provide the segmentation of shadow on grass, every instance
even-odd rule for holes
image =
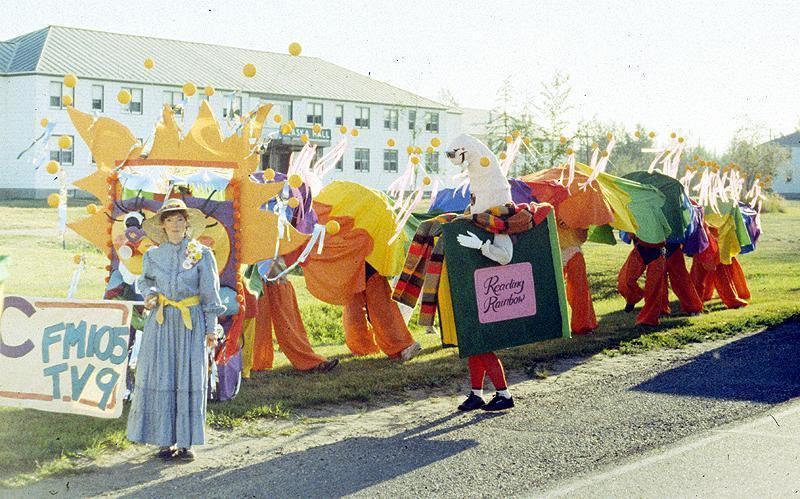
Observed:
[[[717,349],[705,353],[683,366],[662,373],[631,389],[638,391],[730,400],[743,400],[767,404],[782,403],[800,395],[800,364],[796,363],[800,355],[800,339],[797,324],[787,324],[765,330],[758,334],[735,341]]]

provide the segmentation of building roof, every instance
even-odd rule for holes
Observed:
[[[77,77],[126,82],[180,86],[190,81],[201,87],[208,85],[221,89],[238,89],[250,93],[384,104],[446,110],[442,104],[317,58],[268,52],[249,49],[56,26],[49,27],[0,43],[0,74],[29,73],[59,75],[74,73]],[[249,63],[256,65],[257,73],[253,78],[246,78],[242,73],[243,66]],[[150,71],[142,65],[146,58],[154,59],[155,65]]]
[[[800,131],[795,132],[772,140],[773,142],[779,145],[789,147],[800,147]]]

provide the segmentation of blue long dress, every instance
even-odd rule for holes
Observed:
[[[216,263],[210,249],[203,247],[202,258],[190,269],[183,268],[188,239],[176,244],[166,242],[144,253],[142,273],[136,284],[139,293],[146,296],[152,292],[151,287],[175,302],[199,294],[201,304],[190,308],[192,330],[186,329],[180,310],[172,306],[163,306],[163,324],[158,324],[156,317],[157,307],[153,309],[146,319],[137,366],[132,404],[128,419],[127,434],[131,441],[162,446],[175,445],[186,448],[204,443],[204,428],[206,409],[207,369],[208,363],[205,348],[205,334],[215,330],[218,315],[224,310],[219,293],[219,280]]]

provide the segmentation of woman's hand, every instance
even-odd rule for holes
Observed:
[[[158,295],[154,294],[151,294],[146,297],[144,304],[144,308],[147,310],[151,310],[157,305],[158,299]]]
[[[206,334],[206,347],[208,348],[212,348],[216,345],[217,341],[217,338],[215,333],[214,332],[210,332]]]

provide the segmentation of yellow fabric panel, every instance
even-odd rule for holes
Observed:
[[[101,203],[105,204],[108,198],[108,185],[107,180],[109,175],[109,171],[105,169],[99,168],[93,173],[74,182],[73,185],[95,196]]]
[[[100,209],[96,213],[66,225],[78,234],[96,246],[104,255],[110,248],[109,244],[111,240],[107,232],[107,228],[111,220],[106,216],[111,214],[105,209]]]
[[[446,263],[443,263],[439,287],[437,294],[439,315],[440,319],[442,340],[443,344],[456,346],[458,344],[456,330],[449,280]]]
[[[631,200],[631,196],[614,183],[613,179],[604,173],[601,173],[596,180],[603,192],[605,200],[610,205],[615,219],[609,224],[614,228],[635,234],[639,229],[632,212],[627,207]],[[581,163],[577,163],[576,168],[589,176],[593,170],[588,166]]]
[[[355,227],[365,230],[373,239],[373,248],[365,260],[384,276],[395,276],[401,273],[405,260],[405,244],[408,238],[403,232],[389,245],[389,240],[393,237],[396,226],[395,214],[384,194],[357,183],[345,181],[334,181],[322,189],[315,199],[317,203],[325,204],[331,207],[330,217],[349,217],[353,219]]]
[[[153,139],[153,144],[148,159],[164,159],[171,160],[180,159],[180,131],[171,109],[168,105],[164,105],[162,112],[162,121],[157,125]]]
[[[255,330],[255,318],[251,319],[245,319],[243,323],[243,338],[244,344],[242,348],[242,377],[249,379],[253,365]]]
[[[741,247],[736,232],[735,221],[730,212],[723,214],[718,214],[707,208],[705,218],[706,222],[711,226],[716,227],[719,235],[718,240],[720,259],[722,264],[730,265],[733,257],[737,256],[741,251]]]
[[[114,169],[117,161],[121,161],[127,158],[139,158],[142,147],[136,146],[137,140],[127,127],[112,119],[105,117],[88,120],[87,115],[70,107],[68,112],[74,125],[92,153],[98,168]]]

